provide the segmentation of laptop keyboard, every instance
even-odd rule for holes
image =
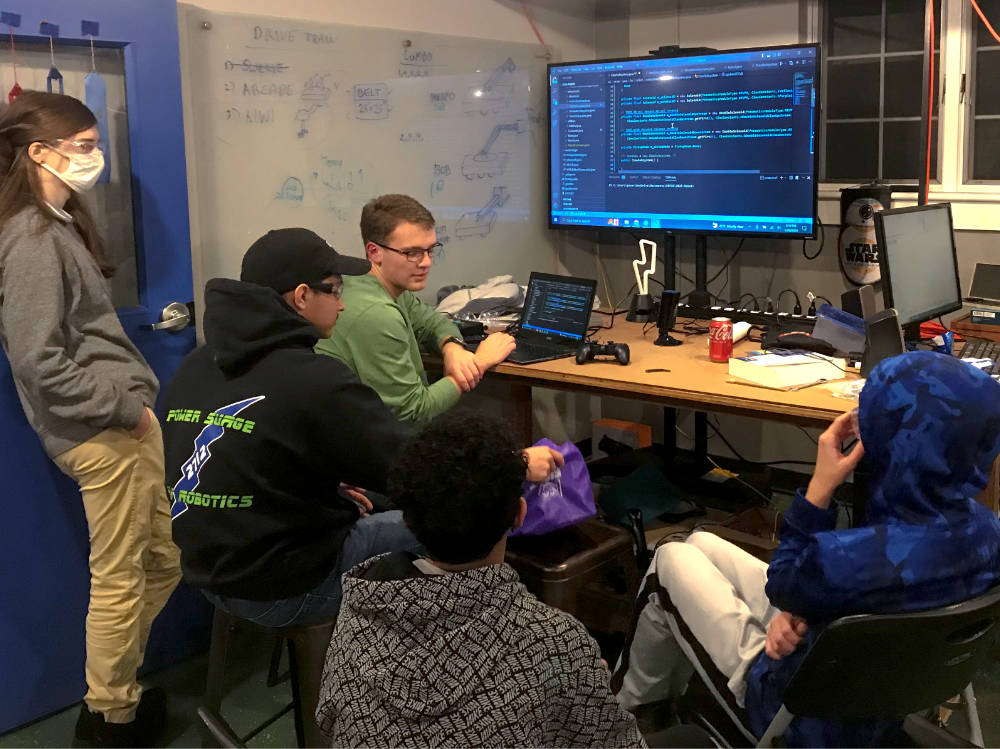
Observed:
[[[520,356],[540,356],[575,351],[575,347],[566,346],[555,344],[546,344],[517,341],[516,350]]]

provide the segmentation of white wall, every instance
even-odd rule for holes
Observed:
[[[192,4],[208,10],[388,28],[392,28],[518,42],[533,42],[536,38],[519,2],[506,0],[198,0]],[[594,0],[534,0],[528,3],[530,12],[545,42],[564,60],[592,58],[594,48]]]
[[[666,44],[677,44],[690,47],[701,46],[723,49],[753,46],[795,43],[799,41],[799,0],[763,0],[753,3],[736,0],[632,0],[629,17],[630,39],[629,55],[645,55],[650,50]]]

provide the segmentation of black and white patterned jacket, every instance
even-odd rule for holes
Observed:
[[[413,556],[398,552],[368,560],[344,575],[342,610],[328,652],[317,712],[318,723],[337,747],[415,747],[462,746],[493,747],[625,747],[646,746],[631,715],[619,706],[609,687],[609,673],[601,661],[598,647],[578,620],[535,599],[519,581],[517,573],[506,564],[438,575],[424,575],[413,564]]]

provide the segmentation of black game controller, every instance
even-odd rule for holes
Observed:
[[[593,359],[597,356],[612,356],[622,365],[627,365],[630,360],[630,351],[628,345],[624,343],[607,342],[603,344],[595,342],[583,342],[578,348],[576,354],[576,362],[578,365]]]

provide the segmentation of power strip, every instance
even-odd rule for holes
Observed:
[[[726,317],[735,322],[747,322],[753,325],[775,325],[800,327],[810,331],[815,325],[817,318],[812,315],[794,315],[786,312],[770,313],[759,311],[742,310],[734,307],[715,306],[711,307],[693,307],[682,303],[677,305],[677,317],[682,318],[706,320],[716,317]]]

